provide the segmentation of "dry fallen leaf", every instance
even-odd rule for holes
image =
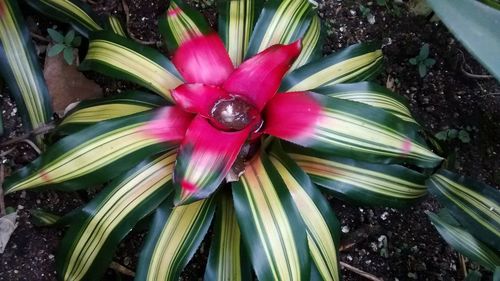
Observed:
[[[12,234],[17,226],[16,220],[17,218],[17,212],[13,213],[9,214],[0,218],[0,253],[1,255],[4,251],[6,246]]]
[[[102,89],[93,81],[88,79],[79,71],[75,65],[69,65],[64,61],[63,54],[61,53],[53,57],[46,56],[44,68],[44,75],[52,100],[53,107],[55,112],[62,115],[66,107],[70,104],[78,101],[95,98],[102,97]],[[75,52],[75,58],[78,56]]]

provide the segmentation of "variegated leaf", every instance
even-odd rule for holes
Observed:
[[[247,51],[251,34],[252,34],[255,23],[264,2],[263,0],[235,0],[231,1],[218,1],[218,19],[219,33],[225,44],[234,66],[238,66],[243,60]]]
[[[204,200],[201,200],[188,205],[173,207],[172,200],[165,201],[157,210],[144,246],[141,252],[135,280],[140,281],[178,280],[182,270],[191,258],[200,244],[208,229],[211,223],[215,208],[215,200],[213,196]]]
[[[277,142],[272,148],[270,159],[273,166],[276,170],[288,189],[306,227],[309,249],[309,251],[322,280],[328,280],[337,281],[341,279],[338,251],[340,240],[340,224],[327,201],[319,190],[314,185],[309,178],[282,150]]]
[[[396,165],[386,165],[365,163],[351,159],[329,156],[322,153],[300,148],[296,146],[287,145],[286,149],[292,159],[308,174],[314,182],[330,191],[339,197],[363,204],[375,206],[382,206],[401,207],[410,205],[427,194],[427,190],[425,184],[426,177],[416,172],[402,166]]]
[[[289,44],[304,37],[312,20],[314,13],[308,0],[271,0],[266,2],[253,31],[246,56],[248,58],[253,56],[271,46],[277,44]]]
[[[34,47],[29,36],[29,32],[24,22],[17,0],[0,0],[0,72],[9,88],[23,117],[24,125],[29,128],[36,128],[50,121],[52,117],[51,101]]]
[[[254,270],[259,280],[309,280],[310,268],[306,231],[304,224],[287,187],[266,155],[262,153],[256,156],[247,166],[245,172],[238,182],[233,183],[233,198],[239,225],[241,229],[243,240],[251,258]]]
[[[126,174],[115,180],[86,205],[71,224],[69,229],[65,235],[58,250],[57,261],[58,274],[61,280],[99,280],[111,261],[115,250],[118,244],[138,221],[151,212],[164,200],[173,189],[168,184],[171,180],[176,154],[174,149],[164,154],[147,159]]]
[[[320,87],[343,83],[356,82],[369,79],[378,73],[381,68],[383,55],[379,45],[374,43],[362,43],[351,46],[327,56],[311,62],[303,66],[288,74],[283,81],[280,91],[285,92],[306,91]]]
[[[363,103],[386,110],[389,112],[405,121],[416,123],[411,114],[407,100],[402,96],[392,92],[384,87],[372,82],[358,82],[360,83],[346,84],[339,84],[331,86],[320,87],[312,90],[314,92],[327,95],[332,97],[354,101]]]
[[[458,175],[446,170],[442,170],[430,177],[429,184],[429,189],[446,208],[449,209],[454,217],[473,234],[485,243],[493,247],[497,250],[500,250],[500,192],[494,188]]]
[[[210,252],[205,273],[204,280],[210,281],[221,280],[228,280],[235,281],[250,280],[251,272],[249,261],[247,260],[241,239],[241,235],[234,208],[231,197],[228,193],[223,193],[217,206],[214,229],[214,235],[211,241],[211,245]]]
[[[93,12],[91,7],[82,1],[78,0],[25,0],[29,5],[43,14],[56,20],[65,22],[70,24],[84,36],[88,37],[92,32],[102,30],[104,25],[102,19]]]
[[[90,38],[89,49],[85,59],[79,67],[83,70],[93,70],[109,76],[134,82],[161,95],[171,102],[170,90],[176,87],[182,83],[182,79],[172,63],[168,59],[155,49],[143,46],[136,42],[118,35],[108,32],[94,32]]]

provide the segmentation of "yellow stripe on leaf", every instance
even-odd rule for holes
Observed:
[[[70,124],[81,123],[94,123],[102,121],[120,117],[146,111],[152,109],[152,107],[144,105],[134,104],[128,104],[124,103],[120,104],[117,103],[113,104],[108,104],[98,105],[81,109],[74,112],[65,117],[59,126]]]

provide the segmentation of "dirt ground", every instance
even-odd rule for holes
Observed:
[[[487,74],[440,22],[429,21],[432,16],[414,16],[408,10],[405,4],[401,4],[401,15],[396,15],[393,10],[367,1],[345,1],[329,0],[319,1],[318,12],[324,22],[326,31],[325,54],[330,53],[354,43],[376,40],[384,41],[385,69],[378,79],[381,85],[393,80],[395,91],[407,97],[410,102],[412,112],[427,130],[434,133],[447,129],[467,130],[470,136],[470,143],[464,143],[457,139],[447,142],[447,149],[455,157],[454,166],[461,173],[496,187],[500,186],[500,85],[493,79],[471,79],[462,69],[475,74]],[[440,207],[434,199],[428,198],[413,207],[403,210],[357,206],[331,198],[329,199],[342,224],[343,239],[350,239],[358,233],[366,234],[355,245],[341,253],[342,261],[386,280],[463,280],[463,275],[457,254],[442,240],[428,220],[424,210],[437,211]],[[54,253],[63,234],[63,229],[34,227],[30,219],[29,209],[42,208],[61,214],[67,212],[89,200],[94,192],[65,193],[52,191],[34,192],[17,192],[5,198],[6,205],[18,209],[19,224],[4,254],[0,256],[0,281],[36,281],[55,280]],[[156,27],[159,14],[165,10],[168,1],[152,0],[127,0],[129,8],[129,29],[139,40],[155,42],[161,40]],[[134,270],[145,231],[132,231],[118,249],[115,261]],[[1,102],[5,131],[2,141],[21,134],[20,122],[13,101],[8,98],[7,89],[3,89]],[[210,242],[208,237],[182,275],[183,280],[202,280]],[[424,43],[430,44],[430,57],[437,61],[424,78],[420,77],[416,67],[408,62],[409,58],[415,57]],[[19,145],[4,162],[9,167],[21,167],[36,156],[29,146]],[[93,8],[100,13],[114,13],[125,19],[121,0],[96,0]],[[88,74],[102,86],[106,93],[112,93],[119,89],[131,88],[131,84],[105,78],[95,74]],[[207,16],[212,25],[216,22],[213,0],[190,1]],[[46,27],[54,24],[33,12],[26,10],[40,35],[45,36]],[[367,18],[362,16],[359,7],[360,3],[369,8],[375,20],[372,25]],[[366,280],[350,271],[343,270],[344,280]],[[119,277],[110,269],[104,280],[128,280],[128,277]],[[492,279],[487,274],[482,280]],[[469,269],[477,266],[469,263]]]

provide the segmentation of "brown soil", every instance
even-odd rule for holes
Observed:
[[[432,23],[425,17],[411,15],[403,5],[402,16],[395,16],[388,9],[361,0],[364,5],[370,7],[375,19],[375,24],[369,24],[366,18],[360,16],[359,1],[343,1],[329,0],[324,2],[320,1],[319,11],[328,31],[325,48],[326,54],[357,42],[379,40],[385,43],[386,69],[379,79],[383,85],[389,79],[395,80],[395,91],[409,98],[412,112],[430,132],[435,133],[448,128],[469,129],[471,143],[463,143],[457,140],[449,142],[448,150],[456,155],[455,168],[463,174],[497,187],[500,185],[498,172],[500,168],[500,112],[499,85],[494,79],[478,80],[467,77],[461,70],[462,65],[472,73],[485,74],[484,70],[440,23]],[[423,211],[435,211],[439,209],[437,202],[430,198],[411,208],[404,210],[355,206],[331,198],[331,202],[342,224],[344,239],[348,239],[355,233],[366,229],[367,237],[340,254],[343,261],[386,280],[463,280],[456,252],[446,245],[429,222]],[[34,192],[27,191],[6,196],[6,205],[19,209],[19,224],[4,254],[0,256],[0,281],[28,280],[33,281],[55,280],[54,254],[63,233],[62,229],[34,227],[30,220],[29,209],[44,208],[59,214],[65,213],[79,206],[92,197],[93,192],[65,193],[52,191]],[[130,15],[129,28],[139,40],[158,41],[160,37],[156,28],[158,15],[166,8],[167,1],[128,0]],[[145,230],[138,230],[131,233],[118,249],[115,261],[132,269],[135,267]],[[8,98],[7,89],[2,89],[2,112],[5,130],[2,140],[21,134],[21,124],[12,101]],[[202,280],[210,241],[208,237],[183,274],[182,280]],[[431,55],[437,62],[423,79],[419,77],[416,67],[408,63],[408,59],[415,56],[424,42],[430,44]],[[14,169],[24,165],[36,156],[28,146],[20,145],[6,160],[6,166]],[[94,74],[90,74],[108,94],[131,87],[130,83],[113,80]],[[93,7],[99,12],[116,14],[124,18],[121,0],[101,0]],[[211,23],[215,24],[214,1],[199,0],[190,2],[205,13]],[[27,10],[25,14],[29,14],[41,33],[53,23]],[[364,280],[359,276],[343,269],[344,280]],[[111,269],[103,280],[120,280]],[[381,251],[379,240],[385,237],[387,241],[386,249]]]

